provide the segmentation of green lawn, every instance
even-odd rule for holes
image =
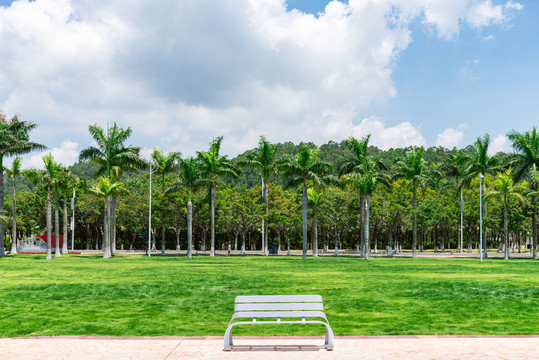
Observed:
[[[322,257],[302,262],[301,257],[221,256],[216,257],[198,256],[189,261],[183,256],[118,256],[107,260],[91,255],[67,255],[45,262],[45,255],[12,255],[0,258],[0,336],[71,335],[155,336],[162,335],[223,335],[233,310],[234,296],[250,294],[319,294],[323,297],[328,317],[336,335],[437,334],[539,334],[539,261],[520,259],[509,260],[493,259],[481,263],[476,259],[398,258],[375,258],[368,261],[346,257]],[[271,325],[267,326],[242,326],[235,328],[235,335],[288,335],[297,334],[314,335],[323,333],[323,326]]]

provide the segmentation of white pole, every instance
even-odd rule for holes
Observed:
[[[482,184],[481,180],[483,177],[482,173],[481,175],[480,173],[479,182],[479,186],[480,192],[479,190],[480,204],[480,244],[479,248],[480,256],[480,260],[482,263],[482,256],[483,258],[482,249]]]
[[[460,253],[463,253],[463,216],[464,208],[463,191],[461,187],[461,214],[460,233]]]
[[[149,217],[148,236],[148,257],[151,257],[151,217],[152,207],[151,203],[152,197],[152,185],[152,159],[150,156],[150,167],[149,165],[150,171],[149,169],[150,175],[149,196]]]
[[[74,251],[74,240],[75,222],[75,188],[73,188],[73,193],[72,204],[72,228],[71,226],[72,234],[72,251]]]
[[[265,243],[265,236],[264,238],[265,232],[264,221],[264,217],[262,220],[262,227],[261,231],[262,237],[262,251],[263,255],[267,255],[265,253],[265,246],[264,241]],[[262,185],[262,198],[264,202],[264,179],[262,175],[263,174],[260,174]]]

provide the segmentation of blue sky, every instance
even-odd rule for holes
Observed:
[[[479,31],[465,27],[456,39],[445,41],[426,31],[419,19],[411,26],[413,41],[397,60],[393,75],[398,95],[375,110],[377,114],[387,119],[387,124],[396,124],[402,121],[410,121],[422,129],[425,135],[431,137],[430,147],[437,134],[446,130],[448,123],[455,127],[461,126],[465,131],[463,146],[474,141],[477,136],[488,133],[493,137],[506,134],[509,130],[526,131],[539,124],[539,43],[536,38],[539,33],[539,3],[531,1],[522,2],[525,8],[506,26],[491,26]],[[287,1],[289,8],[315,14],[323,11],[327,2],[322,0],[312,1]],[[511,150],[507,142],[503,149]],[[363,115],[370,116],[367,110]]]
[[[315,0],[243,0],[219,2],[153,2],[148,0],[83,2],[72,0],[0,1],[0,109],[9,117],[15,114],[40,124],[34,138],[47,145],[61,162],[68,164],[76,160],[79,151],[92,143],[87,131],[88,125],[117,122],[133,129],[132,144],[144,146],[147,153],[155,146],[189,155],[206,148],[213,136],[224,135],[223,150],[233,156],[255,146],[261,134],[273,141],[312,141],[318,144],[372,133],[371,143],[383,148],[414,145],[464,147],[486,132],[492,136],[492,150],[511,150],[505,134],[512,129],[527,131],[538,124],[539,112],[539,48],[536,37],[539,32],[539,5],[532,1],[500,0],[401,0],[353,0],[346,2]],[[41,153],[25,158],[25,166],[39,166]]]

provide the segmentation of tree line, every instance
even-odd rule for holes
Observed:
[[[331,142],[318,147],[311,143],[291,144],[273,144],[261,136],[258,146],[232,159],[221,153],[222,136],[212,140],[207,151],[197,151],[196,156],[184,158],[179,152],[165,152],[155,147],[150,160],[142,159],[139,147],[126,145],[133,131],[116,125],[105,129],[96,124],[89,126],[89,134],[96,144],[81,151],[78,164],[68,167],[59,164],[50,153],[43,157],[44,169],[21,169],[21,154],[45,149],[44,145],[30,141],[29,134],[37,125],[14,118],[8,119],[2,113],[0,120],[0,196],[5,200],[0,203],[0,256],[9,248],[16,254],[17,241],[37,233],[47,233],[47,259],[52,258],[51,239],[54,233],[58,239],[61,224],[64,237],[63,250],[56,241],[55,257],[68,251],[67,240],[71,198],[75,191],[75,248],[100,249],[106,259],[119,249],[161,248],[163,255],[167,249],[186,250],[190,259],[193,250],[206,251],[213,257],[216,249],[259,250],[264,254],[302,248],[305,260],[310,249],[314,257],[320,252],[356,251],[367,260],[373,252],[384,251],[390,256],[405,249],[411,249],[413,256],[428,249],[443,252],[449,249],[470,252],[481,244],[485,257],[489,248],[497,248],[508,259],[512,250],[520,252],[530,237],[532,258],[537,258],[537,191],[539,156],[539,140],[535,127],[527,132],[510,131],[509,136],[514,152],[489,154],[490,137],[487,133],[465,148],[455,149],[413,147],[383,151],[369,144],[370,136],[358,139],[352,137],[340,143]],[[152,217],[149,217],[150,176],[152,180]],[[13,158],[11,166],[3,167],[4,156]],[[7,185],[12,187],[11,194],[4,194],[4,173]]]

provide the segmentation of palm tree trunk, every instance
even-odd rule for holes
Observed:
[[[191,260],[192,254],[192,202],[189,200],[187,204],[187,248],[188,246],[187,253],[187,258]]]
[[[116,248],[116,196],[111,196],[110,210],[110,227],[109,231],[110,247],[111,256],[113,256],[115,252]]]
[[[413,212],[414,210],[413,217],[413,243],[412,245],[413,257],[417,256],[416,252],[417,238],[417,195],[416,190],[414,187],[413,196]]]
[[[68,219],[67,212],[67,202],[66,198],[64,198],[63,205],[63,239],[62,253],[67,254],[68,252],[68,236],[67,223]]]
[[[47,237],[47,250],[46,259],[48,260],[52,259],[51,250],[51,243],[52,239],[51,232],[52,231],[51,227],[52,217],[51,204],[51,200],[50,189],[48,189],[47,196],[47,213],[46,217]]]
[[[290,246],[290,241],[289,236],[285,235],[287,242],[287,256],[290,256],[291,255]]]
[[[317,252],[318,248],[318,244],[317,239],[318,238],[317,221],[316,207],[317,206],[313,205],[313,215],[312,234],[312,238],[313,236],[312,242],[313,246],[312,253],[313,257],[318,257],[318,253]]]
[[[110,230],[111,224],[111,195],[106,196],[105,205],[104,223],[103,242],[103,258],[109,258],[112,256],[111,251],[110,237],[111,229]]]
[[[392,257],[393,255],[393,233],[391,228],[389,228],[388,231],[388,240],[389,246],[388,253],[388,257]]]
[[[505,250],[504,259],[509,259],[509,240],[508,233],[507,214],[507,201],[505,197],[504,199],[504,236]]]
[[[3,154],[0,154],[0,200],[1,198],[0,205],[0,213],[3,213],[4,207],[3,201],[4,197],[4,183],[3,158]],[[4,237],[5,233],[4,224],[1,220],[0,222],[0,256],[5,256],[4,245]]]
[[[488,258],[488,252],[487,239],[487,235],[486,226],[483,232],[483,245],[484,249],[483,254],[483,258]],[[487,202],[485,201],[484,200],[482,204],[483,208],[483,214],[482,214],[484,218],[487,217]],[[483,200],[486,193],[486,186],[482,189],[482,192]]]
[[[58,191],[56,187],[55,202],[55,253],[55,257],[59,257],[61,256],[60,251],[60,246],[59,244],[60,240],[59,235],[60,237],[59,228],[59,208]]]
[[[207,234],[207,230],[203,225],[202,234],[201,249],[202,251],[206,251],[206,246]]]
[[[467,253],[472,253],[472,243],[471,230],[468,230],[468,240]]]
[[[165,255],[165,238],[166,232],[166,228],[163,224],[162,229],[162,247],[161,254],[164,255]]]
[[[211,192],[211,241],[210,256],[215,256],[215,187],[213,186],[212,185]]]
[[[442,228],[441,236],[442,248],[442,253],[445,253],[445,233]]]
[[[13,200],[12,205],[13,203],[12,210],[12,243],[11,254],[17,254],[17,238],[16,217],[16,196],[15,177],[13,180]]]
[[[364,230],[364,259],[367,260],[370,258],[370,250],[369,225],[370,227],[369,220],[369,213],[370,197],[369,195],[365,195],[365,206],[363,219],[364,226],[363,224]]]
[[[307,189],[306,184],[304,179],[302,198],[302,208],[303,212],[302,217],[302,226],[303,248],[303,260],[307,260],[307,235],[308,237],[307,230]]]
[[[178,229],[176,231],[175,229],[176,241],[176,251],[180,251],[180,231],[182,230]]]
[[[360,238],[356,247],[356,253],[358,253],[359,252],[361,257],[365,256],[364,255],[365,248],[364,227],[364,206],[365,200],[364,196],[361,192],[360,195]]]
[[[268,246],[268,239],[269,235],[268,226],[269,221],[268,217],[269,213],[269,184],[266,182],[265,184],[264,199],[266,207],[265,212],[265,218],[266,220],[264,224],[265,229],[264,230],[264,238],[265,236],[264,246],[265,248],[263,249],[264,253],[265,256],[269,255]]]
[[[532,219],[532,244],[533,242],[532,249],[533,254],[532,257],[533,259],[537,259],[537,213],[536,206],[535,201],[536,203],[535,195],[532,199],[533,212]]]
[[[335,229],[335,235],[334,233],[335,239],[335,256],[336,256],[340,255],[338,254],[339,246],[338,235],[338,231],[336,227]]]

